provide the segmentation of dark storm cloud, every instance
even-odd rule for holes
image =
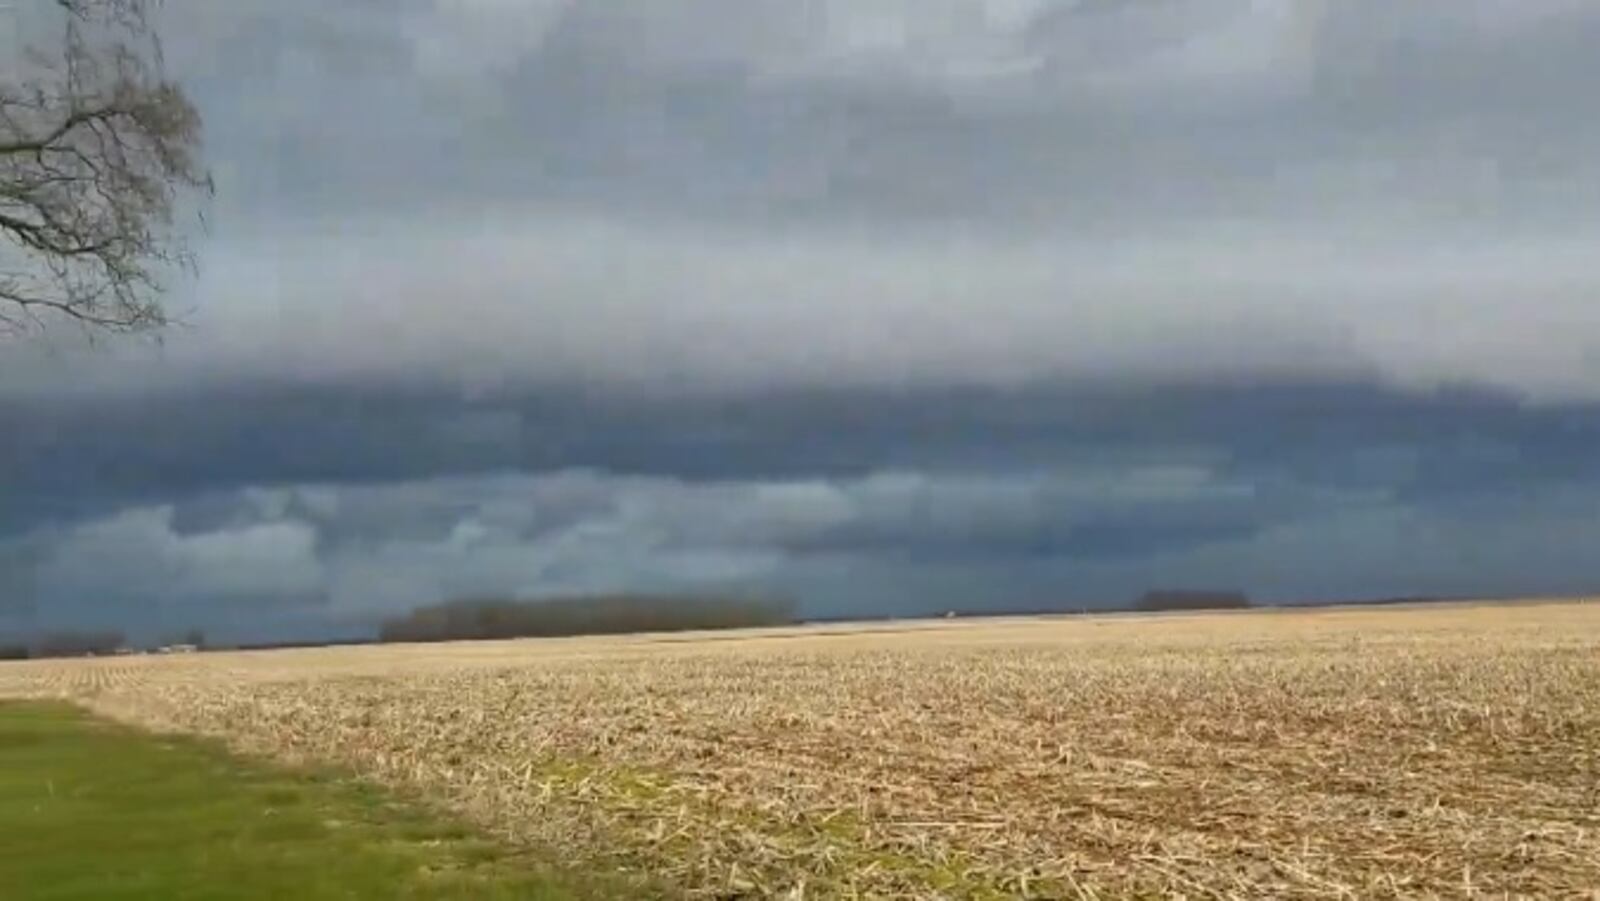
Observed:
[[[9,406],[5,469],[16,476],[2,531],[18,544],[71,532],[96,553],[143,535],[122,566],[167,555],[186,562],[147,584],[170,594],[174,576],[198,560],[254,560],[275,577],[299,570],[295,591],[316,593],[330,586],[329,560],[383,559],[392,581],[363,570],[341,603],[363,610],[397,597],[417,603],[432,591],[582,586],[616,572],[608,561],[645,554],[623,587],[645,587],[657,579],[695,580],[693,565],[674,576],[649,554],[688,551],[712,557],[709,573],[788,570],[832,559],[884,567],[1145,563],[1378,508],[1416,516],[1496,510],[1478,523],[1517,523],[1529,510],[1589,504],[1600,481],[1600,411],[1586,406],[1534,407],[1467,392],[1420,398],[1364,387],[958,391],[645,401],[633,396],[492,394],[473,398],[423,391],[287,389],[210,397],[176,396],[125,405]],[[418,579],[403,557],[457,554],[452,537],[489,516],[503,545],[495,562],[435,561],[442,576]],[[532,548],[589,547],[598,534],[603,553],[555,556],[541,569]],[[178,594],[221,590],[206,577]]]
[[[1271,601],[1395,594],[1572,591],[1593,588],[1593,543],[1586,530],[1600,504],[1600,482],[1548,481],[1407,501],[1390,487],[1298,483],[1221,464],[1221,455],[1153,451],[1119,460],[1076,460],[1066,445],[1054,466],[983,472],[897,467],[856,475],[781,475],[703,480],[570,469],[533,474],[467,475],[381,483],[296,483],[214,490],[188,499],[132,506],[0,540],[28,585],[30,606],[8,611],[13,618],[48,623],[100,617],[138,625],[269,623],[290,615],[345,631],[369,627],[381,617],[441,598],[485,594],[534,596],[595,591],[756,591],[794,596],[811,615],[869,615],[991,608],[1012,604],[1108,606],[1155,585],[1237,585]]]
[[[1353,489],[1381,487],[1418,500],[1473,491],[1499,491],[1527,483],[1600,479],[1600,410],[1590,405],[1524,405],[1494,394],[1462,391],[1415,397],[1363,386],[1283,385],[1199,388],[976,390],[775,394],[754,397],[652,398],[581,391],[479,394],[372,387],[245,389],[207,394],[0,404],[7,429],[0,460],[12,490],[3,519],[14,529],[57,510],[68,516],[131,503],[284,483],[403,482],[435,477],[581,469],[697,480],[858,475],[895,468],[985,473],[1047,468],[1058,463],[1202,461],[1230,472]]]
[[[1117,603],[1154,584],[1237,585],[1274,599],[1394,594],[1588,589],[1597,578],[1586,524],[1600,508],[1600,411],[1591,406],[1528,406],[1497,395],[1464,391],[1421,397],[1364,386],[1270,386],[826,393],[685,399],[574,391],[543,394],[306,387],[4,405],[3,467],[11,477],[0,536],[13,622],[90,622],[110,611],[139,627],[175,629],[194,622],[248,636],[360,631],[384,615],[446,596],[616,590],[753,590],[789,594],[815,615],[914,613],[953,607]]]
[[[1600,128],[1591,112],[1600,12],[1580,0],[801,0],[424,0],[347,3],[168,1],[163,16],[169,62],[203,108],[219,189],[201,275],[172,298],[187,322],[161,345],[80,350],[66,333],[0,355],[0,616],[91,620],[109,610],[164,628],[197,620],[246,632],[360,628],[393,609],[463,593],[732,586],[791,592],[822,613],[910,612],[1001,603],[1107,602],[1159,584],[1241,585],[1271,597],[1573,589],[1600,579],[1586,523],[1600,507],[1600,325],[1594,300],[1600,285]]]

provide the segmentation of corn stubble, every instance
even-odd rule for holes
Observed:
[[[622,867],[657,875],[700,897],[1069,898],[1591,897],[1600,887],[1600,606],[1590,602],[1375,610],[937,623],[909,627],[218,654],[0,665],[0,695],[66,696],[123,721],[219,736],[245,751],[347,766],[375,780],[432,795],[506,837],[587,867]]]

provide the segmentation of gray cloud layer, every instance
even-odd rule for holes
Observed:
[[[14,622],[92,621],[111,615],[149,628],[197,623],[246,635],[360,628],[409,605],[460,594],[711,588],[792,594],[813,614],[924,612],[950,607],[1117,603],[1154,584],[1237,585],[1274,600],[1393,594],[1587,590],[1599,579],[1588,524],[1600,507],[1600,418],[1591,406],[1528,407],[1482,394],[1410,398],[1371,388],[1284,385],[1177,391],[844,393],[678,401],[510,393],[485,396],[330,387],[114,402],[0,406],[21,439],[0,444],[0,465],[21,487],[0,511],[0,550]]]
[[[222,192],[205,278],[192,291],[194,333],[174,338],[158,362],[116,370],[107,380],[238,377],[381,375],[545,383],[573,380],[745,390],[794,385],[999,384],[1043,380],[1370,376],[1412,390],[1465,381],[1551,398],[1592,397],[1600,377],[1600,327],[1594,315],[1600,139],[1588,94],[1599,69],[1600,12],[1572,0],[1388,3],[1309,0],[977,0],[834,2],[679,0],[653,4],[437,2],[404,4],[171,4],[166,17],[171,58],[206,106]],[[9,384],[49,379],[50,364],[22,362]]]
[[[1591,461],[1600,397],[1600,130],[1589,93],[1600,72],[1600,9],[1577,0],[674,0],[425,0],[339,3],[169,0],[163,14],[170,62],[203,107],[220,188],[201,278],[174,297],[190,324],[161,345],[84,349],[66,332],[0,354],[0,587],[23,617],[94,618],[112,603],[159,622],[214,619],[243,631],[326,628],[453,592],[746,583],[792,591],[828,612],[1123,596],[1164,580],[1239,585],[1277,596],[1571,588],[1599,579],[1580,524],[1600,508],[1600,473]]]
[[[1408,505],[1385,491],[1315,491],[1308,486],[1236,479],[1202,466],[1127,466],[981,476],[888,471],[861,478],[701,482],[580,472],[435,480],[364,487],[313,485],[234,491],[186,504],[136,507],[33,538],[32,591],[47,607],[43,621],[116,618],[174,629],[195,621],[227,627],[244,617],[259,635],[262,613],[293,611],[328,628],[357,628],[413,605],[479,593],[528,595],[611,590],[756,590],[800,596],[810,614],[928,613],[951,607],[1117,603],[1154,584],[1247,585],[1259,595],[1281,599],[1393,594],[1581,590],[1593,543],[1585,534],[1600,493],[1543,492],[1435,507]]]

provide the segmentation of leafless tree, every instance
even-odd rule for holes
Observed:
[[[162,298],[168,277],[193,269],[194,259],[177,220],[187,199],[209,197],[212,182],[200,159],[201,118],[180,87],[164,75],[159,39],[151,24],[152,0],[24,0],[58,8],[60,43],[0,49],[11,61],[11,72],[0,78],[0,331],[27,331],[42,326],[52,317],[73,321],[95,333],[148,331],[168,323]]]

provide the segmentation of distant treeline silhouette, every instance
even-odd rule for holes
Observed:
[[[290,639],[249,641],[233,643],[223,646],[214,645],[209,649],[216,650],[243,651],[255,651],[322,648],[357,647],[379,643],[378,637],[370,637],[358,638],[310,639]]]
[[[1192,590],[1154,590],[1146,593],[1135,602],[1135,610],[1146,612],[1152,612],[1250,608],[1251,604],[1246,594],[1236,591]]]
[[[796,622],[792,603],[765,599],[676,596],[601,595],[532,600],[464,599],[419,608],[407,615],[384,622],[380,630],[381,642],[428,642],[727,629],[787,625]]]
[[[50,633],[30,641],[12,639],[0,641],[0,660],[38,659],[68,657],[101,656],[111,655],[125,647],[125,635],[119,631],[65,631]]]

